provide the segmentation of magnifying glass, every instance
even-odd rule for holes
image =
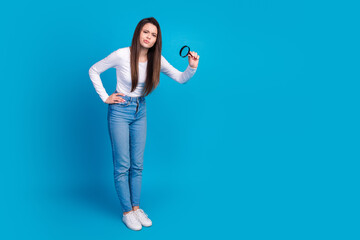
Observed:
[[[185,57],[189,55],[192,56],[190,52],[190,47],[189,47],[185,45],[185,46],[182,47],[179,54],[180,54],[180,56],[184,58]]]

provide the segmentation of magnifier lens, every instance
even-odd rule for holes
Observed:
[[[190,48],[188,46],[184,46],[181,50],[180,52],[180,56],[182,57],[186,57],[190,51]]]

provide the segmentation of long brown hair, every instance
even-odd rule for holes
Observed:
[[[160,75],[161,59],[162,41],[161,32],[159,24],[155,18],[151,17],[142,19],[137,25],[132,39],[132,43],[130,47],[130,57],[131,71],[132,85],[131,92],[134,91],[138,83],[138,67],[140,48],[141,47],[139,37],[140,39],[140,33],[142,29],[145,24],[150,23],[157,27],[157,38],[155,43],[152,47],[148,49],[147,58],[148,59],[146,72],[147,74],[145,84],[143,91],[143,96],[146,96],[152,92],[156,88],[159,83]]]

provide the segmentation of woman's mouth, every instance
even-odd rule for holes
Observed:
[[[149,41],[145,40],[144,41],[145,43],[149,43]]]

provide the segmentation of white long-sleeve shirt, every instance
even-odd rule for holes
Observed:
[[[103,86],[100,76],[101,73],[110,68],[116,68],[116,73],[117,81],[116,88],[117,92],[122,93],[130,97],[138,97],[142,95],[142,92],[145,85],[146,78],[146,74],[147,62],[139,62],[138,84],[136,88],[133,92],[130,92],[132,84],[131,78],[130,57],[130,47],[125,47],[117,50],[113,52],[105,58],[94,64],[89,70],[89,75],[92,82],[96,91],[99,95],[103,102],[105,102],[109,96]],[[164,73],[171,78],[180,83],[184,83],[188,81],[195,73],[198,68],[192,68],[189,64],[184,72],[181,72],[175,68],[161,55],[161,67],[160,71]]]

